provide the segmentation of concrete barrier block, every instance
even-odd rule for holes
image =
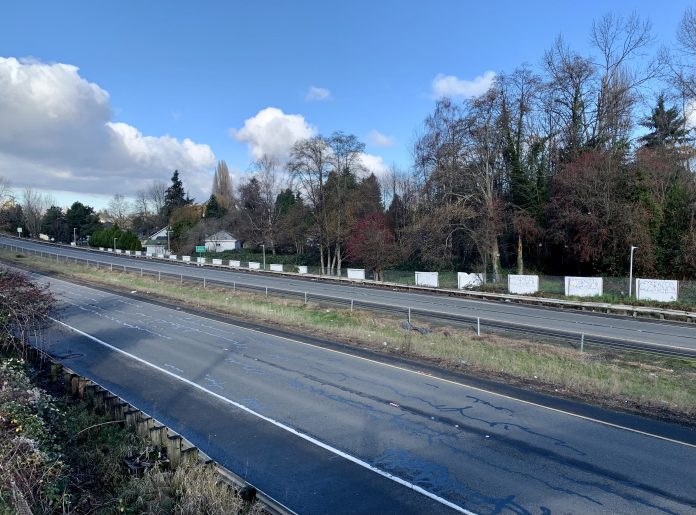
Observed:
[[[166,446],[167,431],[166,427],[154,421],[154,425],[150,428],[149,433],[149,437],[152,443],[157,446],[164,447]]]
[[[178,467],[181,463],[181,452],[182,438],[178,435],[173,434],[169,434],[166,438],[166,447],[171,468],[174,469]]]

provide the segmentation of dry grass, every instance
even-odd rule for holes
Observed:
[[[660,357],[648,354],[610,352],[595,348],[583,353],[557,344],[491,335],[480,337],[460,328],[438,328],[426,335],[402,329],[397,319],[366,312],[321,307],[317,305],[241,292],[218,286],[203,288],[201,282],[180,284],[178,280],[171,280],[120,272],[106,273],[81,265],[57,263],[35,256],[18,257],[13,253],[0,251],[1,258],[39,270],[51,271],[86,282],[129,291],[136,290],[147,296],[158,297],[207,311],[213,311],[331,339],[371,347],[382,352],[397,353],[438,363],[447,368],[455,368],[473,374],[491,377],[560,395],[691,423],[696,413],[696,361]]]

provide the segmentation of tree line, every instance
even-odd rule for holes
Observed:
[[[101,213],[89,212],[80,226],[73,218],[84,206],[74,204],[65,214],[53,206],[42,211],[30,190],[22,202],[0,207],[0,225],[24,224],[31,235],[40,229],[63,241],[66,228],[79,226],[81,235],[90,233],[95,218],[143,236],[169,225],[172,251],[188,253],[210,235],[224,228],[251,248],[264,246],[268,252],[300,254],[307,264],[318,264],[328,275],[347,265],[370,267],[378,276],[386,268],[484,271],[495,281],[507,270],[565,275],[621,275],[627,271],[630,246],[636,246],[634,269],[640,274],[687,278],[696,276],[696,184],[694,180],[694,112],[696,108],[696,11],[688,9],[677,32],[677,46],[649,55],[653,41],[649,23],[635,15],[625,18],[609,14],[594,22],[590,32],[591,52],[586,56],[572,49],[559,36],[535,66],[523,65],[508,73],[499,73],[485,94],[462,100],[441,97],[419,128],[412,149],[413,161],[408,170],[393,169],[380,179],[366,170],[363,161],[365,146],[356,136],[340,132],[297,141],[285,162],[266,155],[252,163],[247,181],[234,186],[225,161],[217,163],[209,198],[199,204],[188,196],[178,170],[173,173],[170,184],[156,181],[130,201],[118,193]]]

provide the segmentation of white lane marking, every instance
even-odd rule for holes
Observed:
[[[158,366],[139,357],[107,343],[62,321],[49,317],[53,321],[101,345],[185,383],[220,400],[274,425],[328,451],[419,493],[437,502],[466,515],[477,515],[477,514],[455,504],[399,477],[377,468],[362,460],[301,432],[283,423],[261,414],[239,403],[212,391],[196,383]]]
[[[478,387],[403,367],[378,361],[368,358],[351,354],[343,351],[331,349],[317,345],[283,336],[275,335],[259,330],[240,326],[231,322],[213,319],[193,313],[185,312],[190,316],[201,318],[209,322],[216,322],[243,330],[260,334],[269,337],[277,338],[318,349],[369,362],[375,364],[418,375],[431,378],[447,383],[485,393],[517,402],[574,417],[607,426],[689,447],[696,449],[696,445],[613,423],[537,403]],[[139,301],[144,304],[161,309],[172,309],[143,301]],[[86,286],[75,285],[66,281],[58,280],[65,283],[83,288],[92,289]],[[109,295],[118,296],[117,294],[105,292]]]

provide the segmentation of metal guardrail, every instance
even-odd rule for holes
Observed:
[[[482,329],[497,331],[508,331],[525,335],[541,336],[565,342],[582,351],[587,344],[622,350],[640,351],[666,356],[688,358],[696,358],[696,349],[664,345],[636,340],[621,339],[583,332],[544,328],[528,324],[502,321],[479,316],[445,313],[418,308],[413,308],[357,299],[345,298],[273,287],[265,287],[238,281],[224,281],[205,277],[199,278],[184,274],[182,269],[181,273],[149,270],[143,267],[117,264],[88,258],[62,256],[56,253],[31,249],[22,246],[0,243],[0,247],[50,258],[55,257],[57,262],[79,263],[110,271],[130,272],[140,276],[163,277],[179,280],[180,284],[192,282],[202,284],[204,288],[210,285],[227,288],[233,291],[245,291],[263,295],[302,300],[306,305],[310,302],[326,306],[336,306],[353,311],[359,309],[401,317],[410,323],[416,318],[439,324],[448,324],[471,329],[480,335]]]

